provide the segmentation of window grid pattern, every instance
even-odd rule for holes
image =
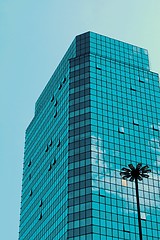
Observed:
[[[67,199],[68,187],[68,115],[69,101],[69,64],[68,59],[75,56],[75,40],[64,57],[64,58],[51,78],[36,104],[35,115],[32,121],[26,131],[24,162],[24,173],[22,187],[22,198],[20,222],[20,230],[19,239],[66,239],[67,233],[68,197]],[[56,110],[58,116],[54,116]]]
[[[79,46],[77,52],[81,58],[74,59],[71,63],[70,108],[70,138],[71,142],[70,147],[70,154],[69,167],[70,171],[69,180],[70,185],[69,190],[69,212],[73,214],[69,216],[69,226],[68,237],[70,240],[89,239],[108,239],[112,240],[125,239],[138,239],[138,218],[136,208],[136,204],[135,187],[133,183],[127,182],[122,182],[120,175],[121,168],[132,162],[134,165],[140,161],[144,164],[148,164],[152,168],[154,173],[150,174],[150,178],[139,184],[139,191],[141,207],[142,233],[145,239],[158,239],[159,213],[158,208],[160,199],[158,195],[159,177],[159,140],[159,129],[158,124],[159,114],[159,90],[158,75],[149,71],[148,57],[146,50],[137,48],[133,46],[114,41],[110,41],[110,45],[106,45],[107,39],[103,42],[103,37],[95,34],[90,33],[90,44],[86,44],[87,38],[81,36],[79,39]],[[79,93],[82,89],[77,80],[85,81],[87,89],[89,81],[89,90],[90,110],[88,114],[91,127],[91,134],[88,141],[91,141],[91,163],[91,174],[92,182],[90,190],[91,192],[92,205],[91,212],[86,206],[81,204],[82,198],[80,194],[86,192],[80,189],[86,185],[80,185],[81,171],[81,164],[87,164],[81,161],[81,156],[80,154],[81,144],[77,135],[83,131],[82,136],[85,137],[82,118],[79,124],[82,111],[78,109],[78,103],[83,101]],[[90,61],[84,63],[80,62],[85,49],[88,54],[88,46],[90,49]],[[90,75],[88,80],[85,79],[85,70],[89,66]],[[84,207],[92,217],[88,219],[86,211],[84,212]],[[122,59],[117,58],[117,54],[126,56]],[[110,50],[112,54],[103,56]],[[121,52],[112,53],[121,48]],[[132,54],[132,58],[134,62],[133,63],[129,54]],[[86,203],[90,208],[90,202]],[[84,147],[81,151],[86,151]]]
[[[136,208],[135,188],[134,183],[120,179],[120,169],[130,163],[135,165],[139,162],[149,165],[152,170],[150,177],[139,184],[139,191],[143,238],[147,240],[158,240],[160,233],[160,198],[159,194],[160,152],[160,117],[159,78],[157,74],[149,70],[148,54],[146,50],[138,47],[90,32],[87,32],[76,37],[53,75],[37,101],[35,107],[35,115],[26,131],[22,189],[22,196],[19,239],[71,240],[111,240],[138,239],[138,218]]]
[[[78,57],[70,61],[70,84],[69,115],[69,165],[68,180],[69,184],[68,189],[68,205],[69,209],[68,216],[68,232],[67,239],[74,239],[81,236],[85,238],[91,236],[92,229],[91,224],[91,199],[92,201],[91,192],[91,166],[90,151],[91,141],[90,134],[91,130],[90,109],[90,100],[89,96],[90,92],[89,90],[90,86],[89,69],[89,54],[84,56]]]
[[[124,184],[121,179],[120,174],[121,168],[131,163],[135,165],[139,162],[149,165],[152,170],[150,178],[139,183],[140,207],[141,211],[142,229],[143,239],[159,239],[160,230],[159,227],[160,211],[159,207],[160,203],[160,198],[158,192],[160,167],[159,162],[160,151],[159,142],[159,130],[158,126],[160,109],[159,108],[159,90],[158,75],[146,70],[145,64],[142,66],[143,70],[118,61],[113,61],[110,59],[91,54],[90,63],[90,86],[91,108],[91,150],[92,172],[92,191],[93,239],[108,239],[112,240],[127,239],[131,239],[135,240],[139,238],[137,209],[134,183],[128,182]],[[143,78],[143,82],[138,80]],[[155,129],[153,123],[157,126]],[[126,54],[128,50],[125,48]]]

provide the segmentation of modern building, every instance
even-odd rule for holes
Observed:
[[[144,165],[148,164],[152,172],[149,179],[145,179],[139,183],[139,192],[143,240],[160,240],[160,194],[159,190],[160,184],[159,180],[160,166],[160,105],[159,82],[158,74],[151,71],[149,66],[148,53],[145,49],[91,32],[87,32],[76,37],[37,101],[35,107],[35,115],[26,131],[22,192],[19,240],[122,240],[130,239],[139,240],[138,220],[135,188],[134,183],[121,179],[120,173],[121,169],[131,163],[135,165],[140,162]]]

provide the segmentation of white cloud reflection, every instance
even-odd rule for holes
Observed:
[[[116,195],[116,197],[125,201],[132,206],[131,209],[136,209],[136,206],[133,207],[136,203],[135,189],[134,182],[127,181],[127,186],[122,186],[122,180],[120,176],[120,169],[114,168],[113,169],[111,161],[106,162],[102,156],[99,160],[99,154],[103,154],[107,153],[107,149],[103,149],[102,144],[102,139],[97,139],[92,135],[92,156],[93,174],[92,172],[93,182],[92,189],[94,193],[99,194],[99,193],[106,196],[111,195]],[[149,179],[144,179],[143,182],[139,182],[139,190],[140,200],[141,206],[145,206],[146,211],[149,212],[150,207],[159,207],[160,195],[159,189],[155,185],[155,181],[158,186],[159,177],[155,169],[153,169]],[[151,143],[151,148],[156,148],[156,151],[160,152],[159,143],[159,139],[152,139],[150,145]],[[112,150],[113,156],[119,157],[120,155],[119,151]],[[160,164],[160,156],[157,160],[157,164]]]

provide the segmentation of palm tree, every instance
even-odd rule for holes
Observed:
[[[147,178],[150,176],[147,173],[151,172],[148,165],[142,167],[142,163],[138,163],[136,167],[136,168],[131,164],[127,165],[130,167],[128,168],[122,168],[122,172],[121,170],[120,174],[124,180],[128,179],[129,177],[129,181],[133,182],[135,179],[136,194],[137,204],[138,218],[139,228],[139,232],[140,240],[142,240],[142,229],[141,225],[140,208],[139,198],[138,185],[138,180],[141,181],[144,179],[142,178]]]

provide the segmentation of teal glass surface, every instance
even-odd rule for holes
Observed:
[[[59,239],[80,240],[84,239],[93,240],[118,240],[130,239],[135,240],[139,239],[138,219],[135,188],[134,183],[121,179],[120,173],[121,168],[131,163],[135,165],[140,162],[144,165],[148,164],[152,171],[149,178],[139,183],[139,190],[142,230],[143,238],[147,240],[158,240],[160,233],[160,208],[159,183],[160,161],[159,133],[160,127],[160,116],[159,79],[158,74],[150,71],[147,50],[91,32],[87,32],[76,37],[53,75],[40,96],[36,103],[34,117],[26,131],[24,162],[24,171],[22,187],[22,197],[19,239],[44,239],[48,240]]]

